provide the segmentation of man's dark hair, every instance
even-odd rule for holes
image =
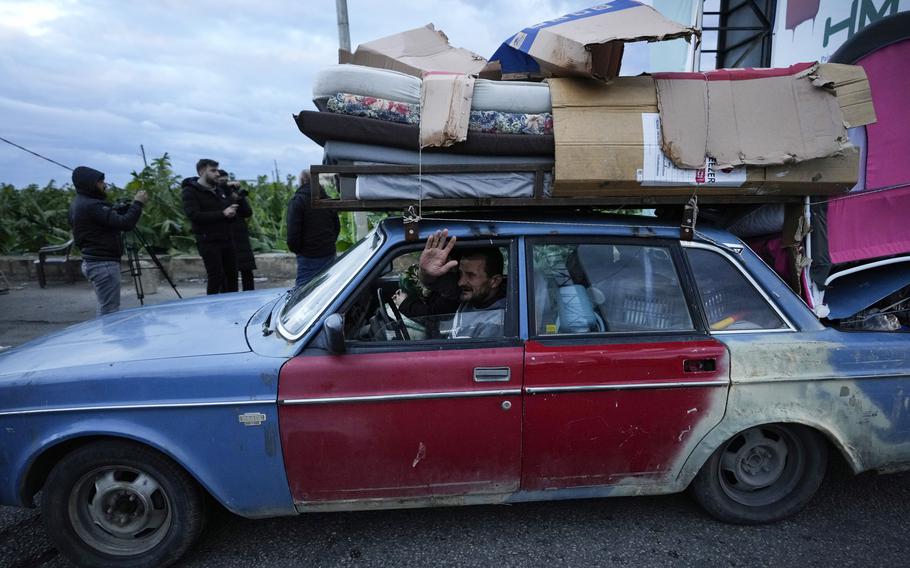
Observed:
[[[229,177],[229,173],[226,171],[222,169],[219,169],[218,172],[219,176],[222,177]]]
[[[497,275],[503,275],[504,265],[504,260],[501,251],[495,247],[485,247],[481,248],[473,248],[465,250],[459,259],[473,259],[480,258],[484,260],[484,266],[487,276],[491,277]]]
[[[197,174],[201,174],[202,170],[212,166],[217,168],[220,164],[216,161],[211,159],[204,158],[197,161],[196,168]]]

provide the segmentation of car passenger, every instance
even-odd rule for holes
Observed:
[[[462,253],[459,260],[449,260],[456,242],[455,236],[447,240],[448,232],[445,228],[430,235],[419,259],[419,276],[421,283],[431,291],[429,297],[422,299],[398,290],[393,298],[402,313],[410,318],[455,313],[449,338],[483,338],[502,337],[504,332],[505,312],[507,305],[505,279],[503,273],[504,263],[502,253],[495,247],[471,248]]]

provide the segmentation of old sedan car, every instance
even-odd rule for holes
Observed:
[[[453,314],[407,317],[390,300],[400,287],[424,294],[409,278],[425,244],[410,237],[401,219],[388,219],[308,285],[280,294],[270,291],[215,296],[120,312],[66,329],[0,355],[0,503],[31,506],[38,490],[48,530],[62,552],[84,565],[160,566],[178,559],[201,534],[207,498],[249,519],[321,511],[498,503],[672,493],[688,489],[709,514],[727,522],[758,523],[778,520],[803,508],[822,483],[830,454],[839,454],[856,471],[892,471],[910,467],[910,352],[907,335],[828,329],[749,248],[722,230],[700,229],[693,241],[680,241],[679,228],[634,216],[517,219],[463,215],[420,220],[420,235],[445,227],[458,238],[455,252],[494,247],[504,258],[498,335],[469,338],[453,333]]]

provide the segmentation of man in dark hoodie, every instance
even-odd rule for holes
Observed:
[[[340,230],[340,222],[337,212],[311,208],[311,186],[309,173],[305,170],[300,173],[300,185],[289,203],[287,218],[287,243],[290,251],[296,254],[297,266],[296,287],[306,283],[334,261],[336,254],[336,243]]]
[[[103,173],[81,165],[73,170],[72,179],[77,194],[69,209],[69,220],[73,233],[76,246],[80,249],[83,259],[81,269],[86,278],[91,282],[98,301],[97,315],[119,311],[121,281],[120,262],[123,252],[121,233],[132,229],[136,226],[148,197],[146,191],[138,191],[129,207],[124,212],[118,212],[106,199],[106,186]]]
[[[182,198],[184,211],[191,222],[199,253],[203,261],[207,275],[207,295],[238,291],[236,254],[233,241],[234,224],[251,215],[252,211],[245,197],[229,192],[228,186],[219,186],[219,176],[218,162],[210,159],[200,159],[196,166],[198,177],[185,178],[182,183]]]

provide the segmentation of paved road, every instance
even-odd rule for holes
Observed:
[[[816,499],[797,517],[771,526],[745,527],[721,524],[706,517],[686,495],[440,509],[312,515],[250,522],[218,509],[199,544],[186,556],[183,567],[415,566],[687,566],[910,566],[910,474],[850,476],[842,466],[834,468]],[[91,293],[84,285],[53,287],[45,290],[19,285],[10,295],[0,296],[0,345],[12,345],[91,316],[93,308]],[[51,545],[37,511],[0,507],[0,567],[71,567]],[[188,295],[202,294],[201,283],[181,283],[181,290]],[[171,299],[169,290],[147,299],[152,303]]]
[[[180,564],[187,567],[416,566],[622,566],[626,567],[665,566],[809,566],[907,566],[910,561],[910,474],[853,477],[836,470],[807,509],[795,518],[769,526],[744,527],[721,524],[706,517],[687,496],[609,499],[500,506],[355,513],[317,514],[293,518],[249,521],[219,510],[200,542]],[[35,512],[0,507],[0,567],[71,567],[51,545]]]

